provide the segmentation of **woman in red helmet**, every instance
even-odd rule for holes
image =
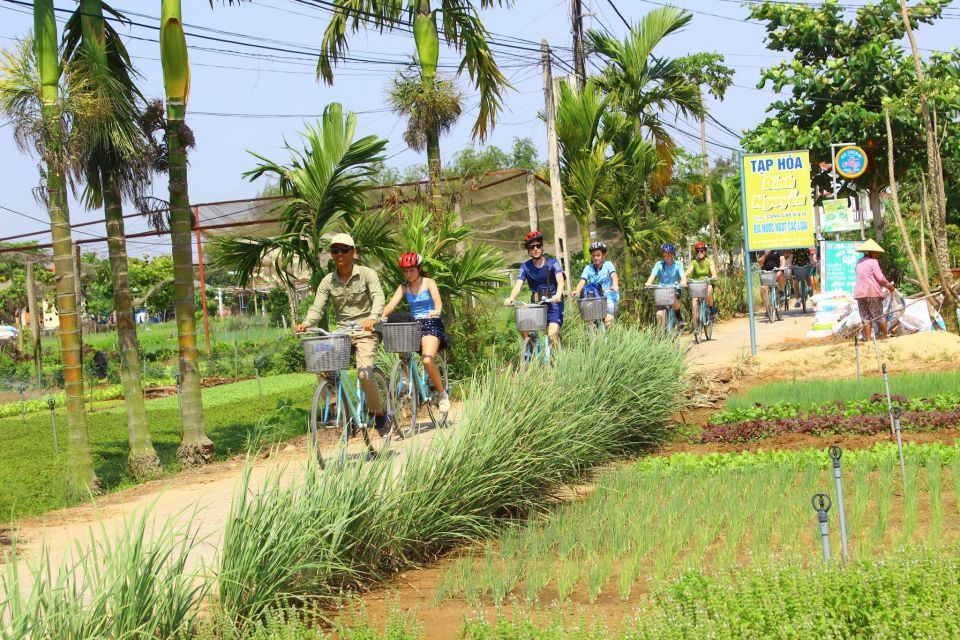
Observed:
[[[697,242],[695,245],[695,256],[685,274],[685,277],[697,280],[716,279],[717,275],[716,266],[712,257],[707,257],[707,245],[703,242]],[[714,300],[714,288],[712,284],[708,284],[706,300],[710,314],[716,315],[717,311]]]
[[[540,231],[531,231],[524,236],[524,244],[531,259],[522,264],[517,279],[509,296],[505,301],[505,306],[511,306],[519,293],[525,281],[532,292],[532,302],[550,299],[547,312],[548,334],[552,348],[556,348],[560,329],[563,323],[564,308],[562,295],[564,287],[564,273],[561,263],[555,258],[546,256],[544,250],[544,237]],[[526,332],[520,333],[526,338]]]
[[[399,286],[383,311],[384,318],[391,314],[405,296],[411,313],[421,326],[421,361],[434,386],[440,394],[438,408],[441,413],[448,413],[450,409],[450,401],[435,359],[437,352],[448,345],[444,325],[441,318],[442,304],[439,292],[434,280],[426,276],[422,268],[423,256],[410,251],[400,256],[399,265],[404,272],[405,282]]]

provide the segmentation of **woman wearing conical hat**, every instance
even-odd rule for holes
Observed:
[[[857,246],[856,251],[864,253],[863,257],[859,259],[856,265],[856,278],[854,292],[854,297],[858,304],[861,320],[866,340],[871,339],[873,321],[878,322],[880,337],[887,337],[887,324],[883,309],[884,288],[892,292],[895,288],[893,283],[888,281],[881,270],[877,256],[885,250],[877,243],[871,239]]]

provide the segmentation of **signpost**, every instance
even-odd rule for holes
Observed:
[[[856,278],[856,264],[858,257],[855,248],[860,242],[832,241],[822,241],[821,246],[822,291],[842,291],[853,297]]]
[[[740,154],[741,195],[744,232],[745,265],[750,329],[751,354],[757,354],[750,257],[750,251],[783,250],[814,246],[814,218],[810,171],[809,151],[803,150],[770,153]]]

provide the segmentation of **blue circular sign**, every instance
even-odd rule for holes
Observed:
[[[837,153],[835,159],[835,167],[838,174],[845,178],[851,179],[859,177],[866,171],[868,164],[867,156],[863,149],[857,146],[847,146],[840,149]]]

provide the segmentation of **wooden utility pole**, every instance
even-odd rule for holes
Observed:
[[[81,341],[81,353],[82,351],[82,336],[83,332],[82,321],[82,312],[83,306],[81,280],[81,249],[79,245],[75,243],[73,244],[74,251],[73,270],[75,295],[77,311],[77,323],[78,331]]]
[[[539,229],[539,215],[536,194],[536,179],[533,172],[529,171],[526,175],[526,187],[528,208],[529,220],[529,227],[531,231]]]
[[[204,266],[202,240],[200,228],[199,214],[199,210],[197,206],[193,207],[195,233],[198,258],[198,274],[200,282],[201,301],[204,326],[206,352],[209,356],[211,351],[209,321],[205,279],[204,274]]]
[[[701,144],[703,159],[703,170],[705,193],[705,197],[708,213],[708,217],[710,229],[711,248],[713,259],[716,265],[719,258],[717,231],[716,226],[717,226],[713,204],[708,153],[706,141],[706,132],[705,117],[700,117],[700,124]]]
[[[464,226],[464,222],[462,210],[462,194],[458,191],[453,194],[453,207],[456,224],[461,227]],[[462,240],[457,243],[456,248],[457,254],[461,255],[465,252],[466,244],[464,240]]]
[[[571,0],[571,12],[573,43],[574,67],[576,79],[576,86],[579,90],[583,90],[586,81],[585,56],[583,37],[583,20],[581,0]]]
[[[41,350],[40,343],[40,330],[36,296],[36,288],[34,270],[34,262],[28,259],[26,263],[26,268],[25,285],[27,290],[28,312],[30,316],[31,338],[34,361],[39,383],[42,372]]]
[[[541,42],[542,61],[544,81],[545,109],[547,124],[548,159],[554,229],[555,255],[560,261],[565,273],[569,273],[570,266],[566,252],[566,231],[563,196],[560,176],[559,151],[556,127],[556,109],[554,95],[550,48],[545,38]],[[569,283],[569,278],[564,279]]]

